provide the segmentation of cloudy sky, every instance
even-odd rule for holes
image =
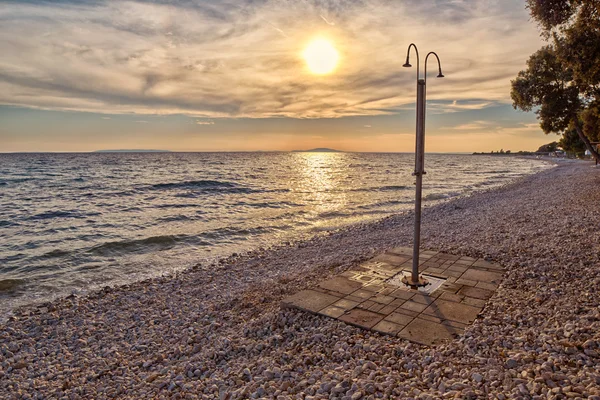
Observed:
[[[435,58],[429,62],[427,134],[427,152],[462,152],[500,150],[532,150],[556,138],[544,136],[533,115],[514,111],[510,105],[510,81],[524,66],[528,56],[542,45],[536,26],[529,19],[523,0],[278,0],[28,1],[4,1],[0,5],[0,151],[87,151],[99,149],[148,148],[182,151],[281,150],[316,147],[331,147],[351,151],[410,151],[414,150],[416,61],[411,69],[402,68],[409,43],[416,42],[423,57],[429,50],[438,52],[446,78],[436,79]],[[315,37],[327,39],[340,54],[336,70],[326,75],[311,74],[302,53]]]

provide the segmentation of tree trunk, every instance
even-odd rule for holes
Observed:
[[[598,164],[599,162],[600,164],[600,155],[596,150],[591,144],[589,140],[585,135],[581,126],[578,118],[576,116],[573,120],[575,128],[580,138],[584,143],[587,149],[592,155]]]

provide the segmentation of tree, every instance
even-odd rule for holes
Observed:
[[[580,139],[596,159],[600,162],[600,156],[591,144],[589,140],[597,140],[600,134],[600,0],[527,0],[527,5],[533,18],[539,25],[542,30],[542,36],[550,43],[533,54],[527,62],[527,69],[520,72],[511,83],[512,88],[511,93],[514,108],[526,111],[535,110],[542,129],[546,134],[552,132],[564,135],[571,131],[576,132]]]
[[[540,146],[536,152],[541,153],[550,153],[556,151],[558,147],[558,142],[554,141],[554,142]]]
[[[567,152],[575,153],[578,156],[582,156],[585,152],[586,148],[584,143],[580,140],[579,136],[575,130],[566,130],[563,135],[559,142],[560,147]]]

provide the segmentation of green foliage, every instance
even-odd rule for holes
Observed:
[[[550,143],[540,146],[537,151],[537,152],[544,153],[548,153],[556,151],[558,147],[559,143],[555,141]]]
[[[567,152],[574,153],[577,155],[583,155],[586,149],[585,144],[581,140],[576,130],[572,129],[566,131],[561,138],[558,144],[561,148]]]
[[[542,30],[542,36],[550,43],[533,54],[528,61],[526,70],[520,72],[511,83],[512,87],[511,94],[514,108],[526,111],[535,110],[541,127],[546,134],[551,132],[563,134],[565,145],[577,147],[571,139],[575,131],[580,140],[596,157],[600,157],[589,145],[589,140],[596,141],[600,139],[600,0],[527,0],[527,5],[532,17],[539,25]]]
[[[545,46],[532,55],[526,64],[528,68],[524,71],[520,71],[516,79],[511,82],[512,86],[511,97],[513,101],[513,108],[525,111],[530,111],[535,107],[539,107],[535,112],[541,122],[541,127],[546,134],[552,132],[561,133],[568,128],[572,118],[576,116],[581,107],[578,88],[574,85],[572,71],[564,67],[560,61],[553,46]]]

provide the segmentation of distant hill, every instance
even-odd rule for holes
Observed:
[[[115,149],[113,150],[98,150],[93,152],[98,153],[156,153],[171,152],[168,150],[164,150],[142,149]]]
[[[342,151],[334,149],[328,148],[313,148],[315,149],[303,150],[293,150],[293,152],[342,152]]]

